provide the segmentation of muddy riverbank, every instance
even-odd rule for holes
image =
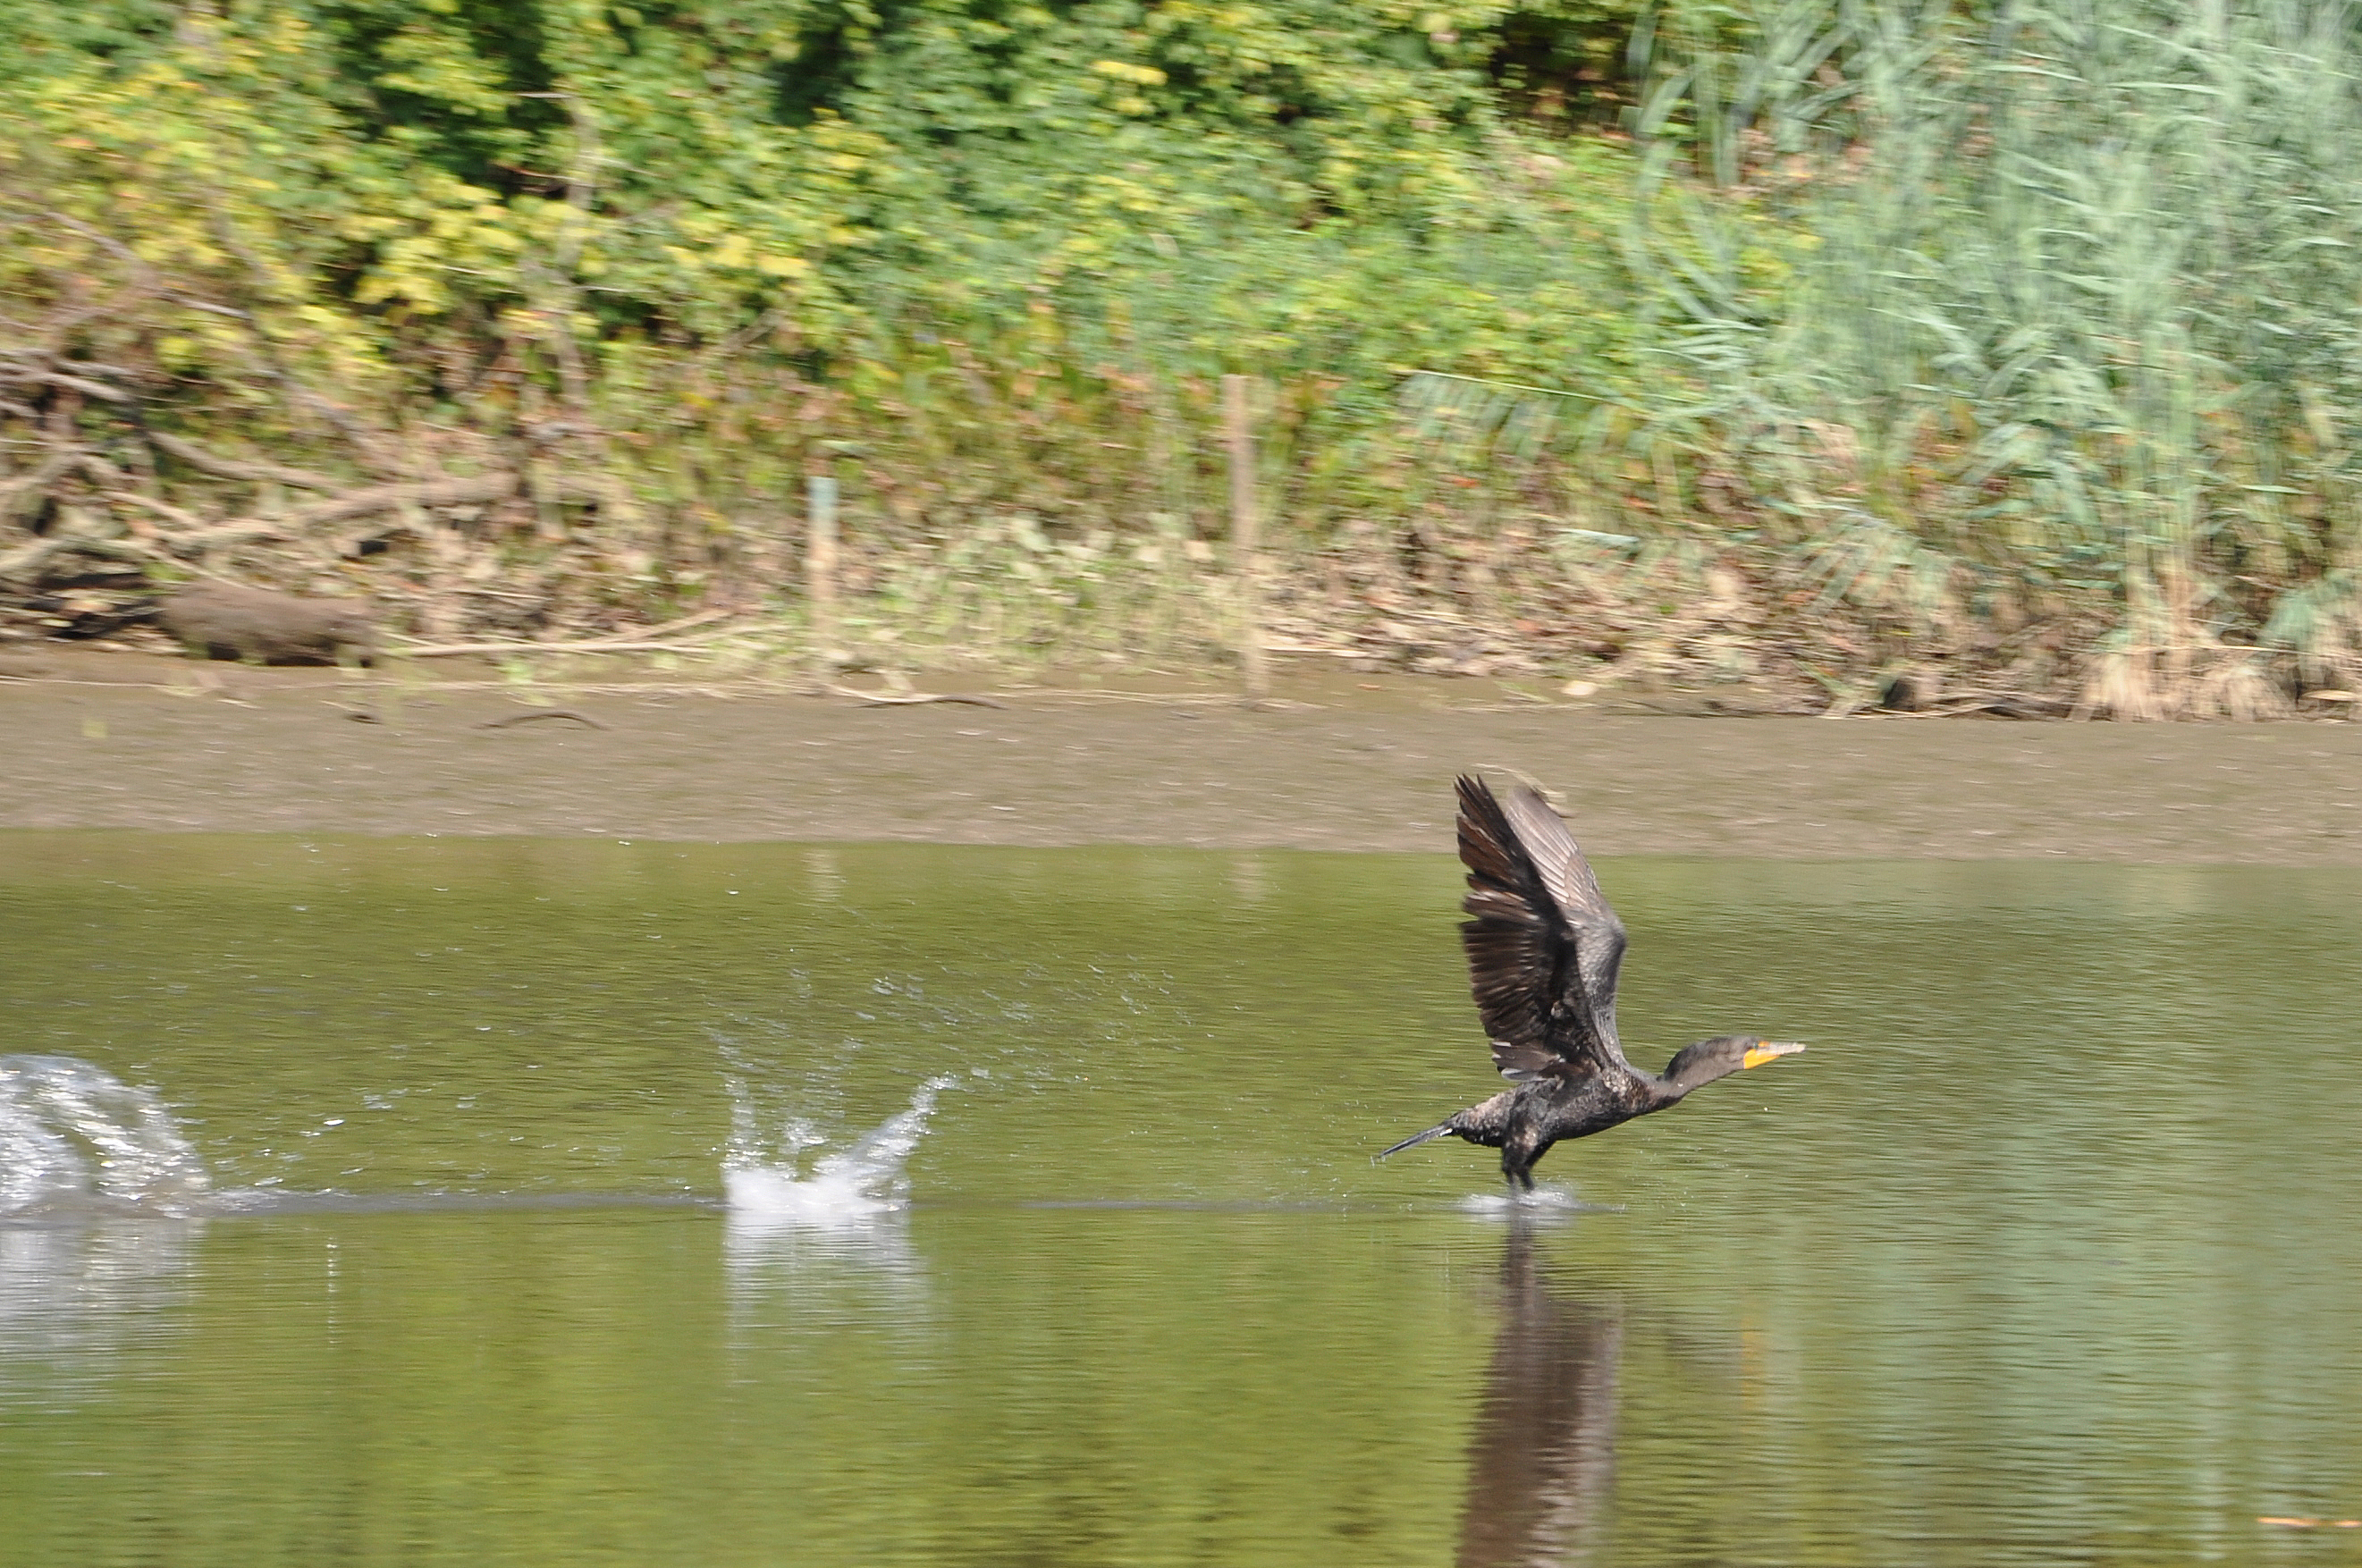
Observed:
[[[1442,851],[1450,848],[1450,777],[1462,767],[1518,767],[1556,789],[1595,854],[2067,859],[2362,866],[2362,726],[2340,722],[2157,725],[1903,718],[1735,717],[1517,705],[1483,682],[1296,675],[1271,709],[1247,712],[1219,691],[992,690],[1000,705],[859,706],[846,698],[693,686],[680,677],[617,671],[598,687],[508,688],[451,667],[413,682],[63,651],[0,681],[0,827],[822,840],[897,839],[1046,845],[1091,843]],[[555,704],[575,713],[487,727]]]

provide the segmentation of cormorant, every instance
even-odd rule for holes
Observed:
[[[1462,933],[1473,994],[1499,1072],[1517,1086],[1381,1152],[1377,1159],[1446,1134],[1501,1151],[1501,1167],[1513,1190],[1532,1190],[1531,1167],[1555,1142],[1589,1135],[1674,1104],[1703,1084],[1805,1049],[1805,1045],[1737,1034],[1706,1039],[1679,1051],[1661,1077],[1636,1070],[1621,1054],[1615,1019],[1615,993],[1627,935],[1564,822],[1536,790],[1519,785],[1499,801],[1483,780],[1464,775],[1457,780],[1459,854],[1469,872]]]

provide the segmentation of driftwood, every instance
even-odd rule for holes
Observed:
[[[960,704],[994,709],[1005,709],[1007,705],[992,698],[977,694],[947,693],[911,693],[903,695],[866,696],[861,705],[867,708],[892,707],[937,703]]]
[[[932,693],[906,690],[869,691],[848,686],[831,684],[826,689],[830,693],[856,700],[865,707],[896,707],[941,703],[970,705],[996,709],[1006,709],[1007,704],[986,695],[965,693]]]
[[[501,729],[547,719],[561,719],[571,720],[595,730],[606,731],[611,727],[585,713],[570,708],[550,708],[509,715],[482,722],[474,727],[483,729]]]
[[[2009,719],[2033,719],[2064,717],[2072,706],[2063,699],[2028,693],[2003,691],[1967,691],[1927,700],[1917,710],[1879,710],[1884,716],[1936,718],[1990,714]]]
[[[722,620],[733,612],[713,608],[655,626],[589,639],[564,643],[513,641],[403,646],[389,650],[405,657],[435,657],[498,653],[604,653],[654,651],[692,651],[688,646],[657,641],[671,635]]]

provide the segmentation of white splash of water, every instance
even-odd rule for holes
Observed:
[[[127,1208],[164,1214],[181,1213],[209,1190],[210,1181],[202,1161],[160,1099],[150,1090],[127,1085],[88,1062],[58,1055],[0,1055],[0,1217],[76,1208]]]
[[[1459,1199],[1457,1206],[1462,1212],[1487,1217],[1507,1217],[1575,1213],[1590,1209],[1573,1191],[1564,1188],[1543,1186],[1516,1195],[1501,1192],[1473,1194]]]
[[[764,1226],[819,1227],[856,1226],[908,1207],[907,1160],[924,1134],[939,1092],[960,1082],[955,1077],[926,1079],[914,1092],[910,1105],[844,1148],[820,1154],[801,1170],[804,1151],[826,1146],[828,1136],[805,1119],[791,1119],[785,1124],[776,1154],[764,1146],[748,1098],[734,1085],[734,1132],[723,1174],[732,1218]]]

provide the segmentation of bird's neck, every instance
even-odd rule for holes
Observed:
[[[1669,1074],[1647,1078],[1649,1093],[1648,1110],[1651,1111],[1667,1109],[1679,1102],[1696,1086],[1677,1081],[1675,1077]]]
[[[1669,1097],[1664,1103],[1672,1104],[1695,1089],[1737,1071],[1738,1063],[1728,1055],[1713,1049],[1714,1042],[1702,1042],[1677,1054],[1670,1062],[1664,1074],[1653,1080],[1661,1092]]]

